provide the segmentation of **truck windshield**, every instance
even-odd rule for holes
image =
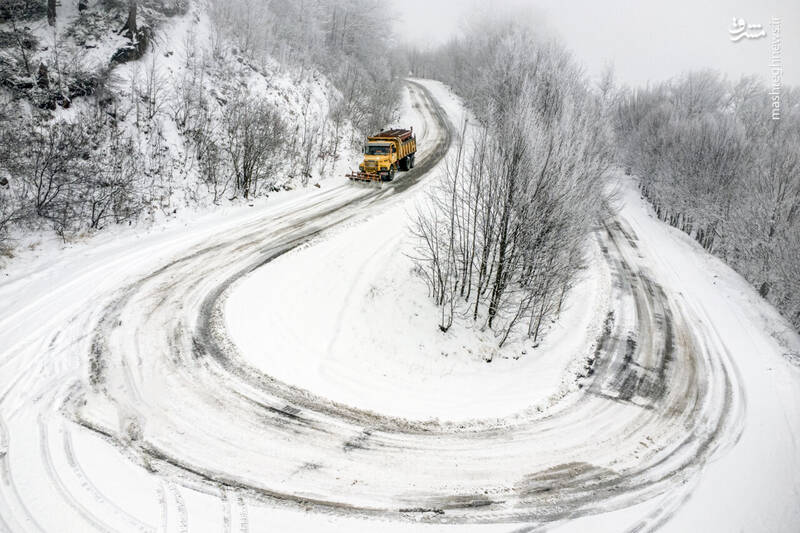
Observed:
[[[365,149],[365,153],[369,155],[385,155],[390,153],[390,145],[366,145]]]

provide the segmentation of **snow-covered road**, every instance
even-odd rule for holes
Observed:
[[[431,420],[367,401],[364,384],[345,390],[362,372],[353,366],[339,389],[299,376],[305,367],[313,377],[320,360],[292,351],[275,319],[246,323],[251,339],[241,338],[231,320],[245,320],[260,305],[301,324],[293,337],[327,328],[312,311],[306,316],[288,291],[240,298],[244,283],[261,275],[278,286],[288,278],[281,269],[296,269],[323,301],[336,282],[301,266],[331,261],[353,247],[365,247],[359,278],[375,274],[394,247],[378,213],[400,212],[438,167],[451,144],[452,124],[461,120],[458,102],[440,83],[410,83],[407,116],[418,133],[421,150],[416,169],[379,189],[342,184],[310,193],[295,194],[261,208],[203,220],[188,228],[86,249],[0,284],[0,529],[14,531],[226,531],[467,529],[505,531],[561,528],[565,530],[796,531],[800,524],[800,370],[785,353],[797,349],[796,335],[779,329],[783,323],[739,278],[684,237],[655,220],[630,181],[623,184],[624,204],[617,219],[606,223],[593,242],[593,304],[573,321],[581,326],[563,338],[571,347],[546,365],[571,386],[543,407],[534,402],[535,355],[508,364],[504,383],[514,410],[493,416],[447,417],[447,405]],[[398,403],[433,394],[409,380],[405,390],[390,390]],[[270,373],[270,363],[256,364],[259,350],[297,363]],[[319,236],[342,242],[321,256],[311,256]],[[340,318],[330,316],[333,332],[345,331]],[[377,240],[357,232],[373,225]]]

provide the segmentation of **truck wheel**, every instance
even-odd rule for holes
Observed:
[[[409,168],[412,169],[414,168],[415,164],[415,155],[413,154],[409,156]]]

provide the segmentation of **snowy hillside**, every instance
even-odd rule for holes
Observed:
[[[70,243],[118,224],[142,226],[200,208],[268,196],[272,192],[317,184],[329,176],[340,176],[353,167],[363,134],[350,120],[365,104],[341,93],[315,63],[286,56],[279,61],[271,54],[281,44],[244,47],[240,25],[245,16],[268,15],[266,11],[238,12],[241,3],[193,2],[143,2],[138,12],[140,42],[147,42],[132,58],[122,53],[138,42],[119,31],[126,11],[97,0],[79,11],[76,1],[58,3],[56,22],[50,27],[41,12],[13,11],[14,3],[3,17],[8,38],[23,36],[30,44],[21,48],[8,41],[0,51],[6,70],[1,74],[6,88],[0,88],[0,111],[4,140],[0,158],[4,184],[0,189],[0,240],[2,264],[28,249],[57,239]]]

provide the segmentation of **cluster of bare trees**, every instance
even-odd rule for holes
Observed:
[[[224,150],[228,156],[233,170],[234,184],[235,190],[241,192],[246,199],[259,191],[259,183],[269,180],[276,165],[276,155],[281,153],[284,132],[286,128],[278,112],[274,107],[245,93],[225,107],[223,118],[225,128]]]
[[[151,173],[166,180],[165,187],[169,188],[174,180],[195,171],[217,203],[224,198],[251,198],[274,188],[278,168],[286,170],[286,162],[294,162],[299,156],[291,150],[292,146],[286,125],[278,108],[245,86],[226,86],[219,82],[220,70],[232,78],[240,77],[242,73],[224,66],[212,76],[215,66],[213,60],[193,50],[191,43],[187,43],[186,67],[183,77],[174,88],[166,84],[154,54],[143,70],[134,65],[129,104],[120,112],[131,118],[135,126],[134,138],[138,141],[139,148],[151,155],[145,160],[158,166]],[[164,140],[164,129],[173,125],[183,137],[185,151],[174,154],[167,146],[152,146]]]
[[[331,103],[331,112],[343,114],[363,134],[389,124],[396,114],[400,84],[395,82],[396,78],[407,73],[408,66],[402,54],[392,49],[392,15],[387,4],[371,0],[320,0],[313,2],[264,2],[253,0],[211,0],[212,16],[217,23],[217,43],[233,40],[245,57],[257,64],[276,59],[287,68],[294,68],[299,80],[317,70],[326,75],[341,93],[341,98]]]
[[[544,321],[558,312],[583,263],[584,242],[602,214],[606,201],[604,178],[611,161],[611,129],[604,126],[606,107],[600,94],[590,91],[579,69],[560,45],[535,41],[524,29],[509,25],[491,35],[481,34],[462,42],[457,49],[461,59],[433,57],[429,60],[465,66],[443,71],[466,98],[478,117],[478,124],[471,128],[465,124],[456,156],[448,162],[444,178],[420,207],[413,229],[418,239],[416,259],[419,270],[427,281],[436,304],[441,307],[440,329],[446,331],[459,315],[495,332],[501,345],[517,330],[536,338]],[[467,66],[481,64],[481,71]]]
[[[280,150],[292,167],[286,173],[300,177],[301,184],[307,183],[315,167],[321,169],[340,158],[343,132],[354,132],[346,144],[353,145],[366,133],[389,124],[397,114],[400,84],[394,82],[398,68],[403,69],[390,53],[390,18],[386,6],[370,0],[299,2],[262,2],[251,0],[213,0],[208,4],[212,24],[212,59],[220,65],[234,61],[248,66],[259,72],[272,72],[276,65],[299,82],[318,79],[322,73],[336,90],[330,91],[326,110],[306,91],[303,107],[292,128],[280,122],[276,114],[252,95],[237,96],[226,103],[220,128],[225,133],[222,140],[202,135],[197,151],[204,153],[199,165],[216,194],[227,189],[227,179],[218,172],[217,157],[221,156],[233,165],[239,165],[237,152],[244,146],[233,146],[230,140],[240,138],[242,132],[257,130],[256,125],[263,123],[272,138],[283,138],[280,146],[264,137],[263,152],[276,154]],[[257,189],[250,191],[248,184],[269,183],[256,174],[254,181],[246,176],[244,163],[236,172],[235,189],[247,196],[258,193]],[[242,123],[256,112],[260,114],[259,121],[251,121],[249,131]],[[274,166],[259,164],[258,168],[270,173]]]
[[[134,218],[142,208],[136,185],[136,148],[129,137],[120,135],[101,118],[88,111],[71,120],[51,124],[39,116],[15,124],[19,127],[4,139],[5,150],[0,155],[0,166],[8,176],[3,178],[5,193],[2,204],[6,223],[32,223],[44,220],[60,235],[64,236],[81,228],[99,228],[111,221],[118,223]],[[0,233],[4,229],[0,221]]]
[[[388,11],[376,2],[361,0],[305,2],[262,2],[251,0],[213,0],[208,4],[212,26],[212,59],[219,64],[235,61],[259,72],[273,72],[276,65],[299,83],[325,75],[337,90],[330,91],[326,109],[315,109],[320,105],[307,93],[303,109],[293,128],[270,121],[284,134],[283,153],[292,164],[289,175],[299,175],[302,184],[306,184],[315,166],[324,169],[329,162],[335,161],[340,157],[343,131],[359,132],[350,138],[348,144],[357,143],[362,135],[389,123],[396,114],[400,84],[393,82],[397,62],[389,56]],[[219,184],[213,154],[232,155],[225,142],[207,145],[212,159],[200,163],[209,172],[208,183]],[[265,105],[250,98],[236,98],[227,103],[227,107],[244,103],[257,110]],[[230,109],[224,116],[226,122],[242,114]],[[385,26],[385,31],[375,32],[376,26]],[[221,128],[230,131],[229,123]]]
[[[798,271],[800,252],[800,92],[797,88],[783,87],[780,120],[772,120],[769,89],[751,77],[732,83],[713,71],[693,72],[645,90],[626,90],[620,93],[615,122],[623,165],[640,177],[642,190],[662,219],[691,235],[706,249],[727,261],[756,287],[761,295],[774,303],[800,331],[800,277]]]
[[[149,49],[153,33],[152,26],[175,14],[185,13],[190,0],[99,0],[90,7],[86,0],[68,0],[78,7],[78,16],[63,17],[63,3],[55,0],[6,0],[0,6],[0,86],[44,109],[54,110],[58,107],[69,108],[75,98],[91,95],[104,83],[112,65],[138,59]],[[96,47],[95,41],[101,41],[109,35],[117,33],[128,37],[111,56],[107,65],[96,66],[85,62],[86,49]],[[42,24],[46,20],[48,28],[44,31]]]
[[[0,254],[4,251],[8,231],[12,224],[16,222],[19,216],[18,207],[19,203],[16,197],[16,192],[10,189],[9,173],[0,167]],[[0,161],[6,160],[10,156],[11,140],[12,132],[0,127]],[[11,107],[10,103],[8,99],[0,97],[0,125],[8,123],[8,114]]]
[[[159,207],[166,209],[174,186],[173,179],[179,166],[166,146],[162,121],[170,99],[162,79],[158,77],[154,59],[148,66],[135,65],[127,99],[108,85],[109,65],[102,65],[89,69],[80,60],[87,39],[97,39],[120,32],[128,32],[133,40],[138,34],[135,0],[104,0],[89,7],[87,2],[78,2],[78,16],[61,20],[57,3],[14,0],[0,10],[0,23],[10,27],[14,38],[8,46],[0,46],[0,83],[5,89],[0,96],[4,99],[0,119],[2,146],[0,152],[0,241],[12,225],[21,229],[51,228],[64,238],[85,230],[99,229],[109,224],[136,220],[141,212]],[[147,24],[173,10],[180,13],[180,2],[152,1],[137,2],[144,7],[138,12]],[[29,28],[45,21],[52,29],[52,41],[41,47]],[[76,97],[85,98],[81,106],[67,114],[56,113],[57,107],[68,108]]]

